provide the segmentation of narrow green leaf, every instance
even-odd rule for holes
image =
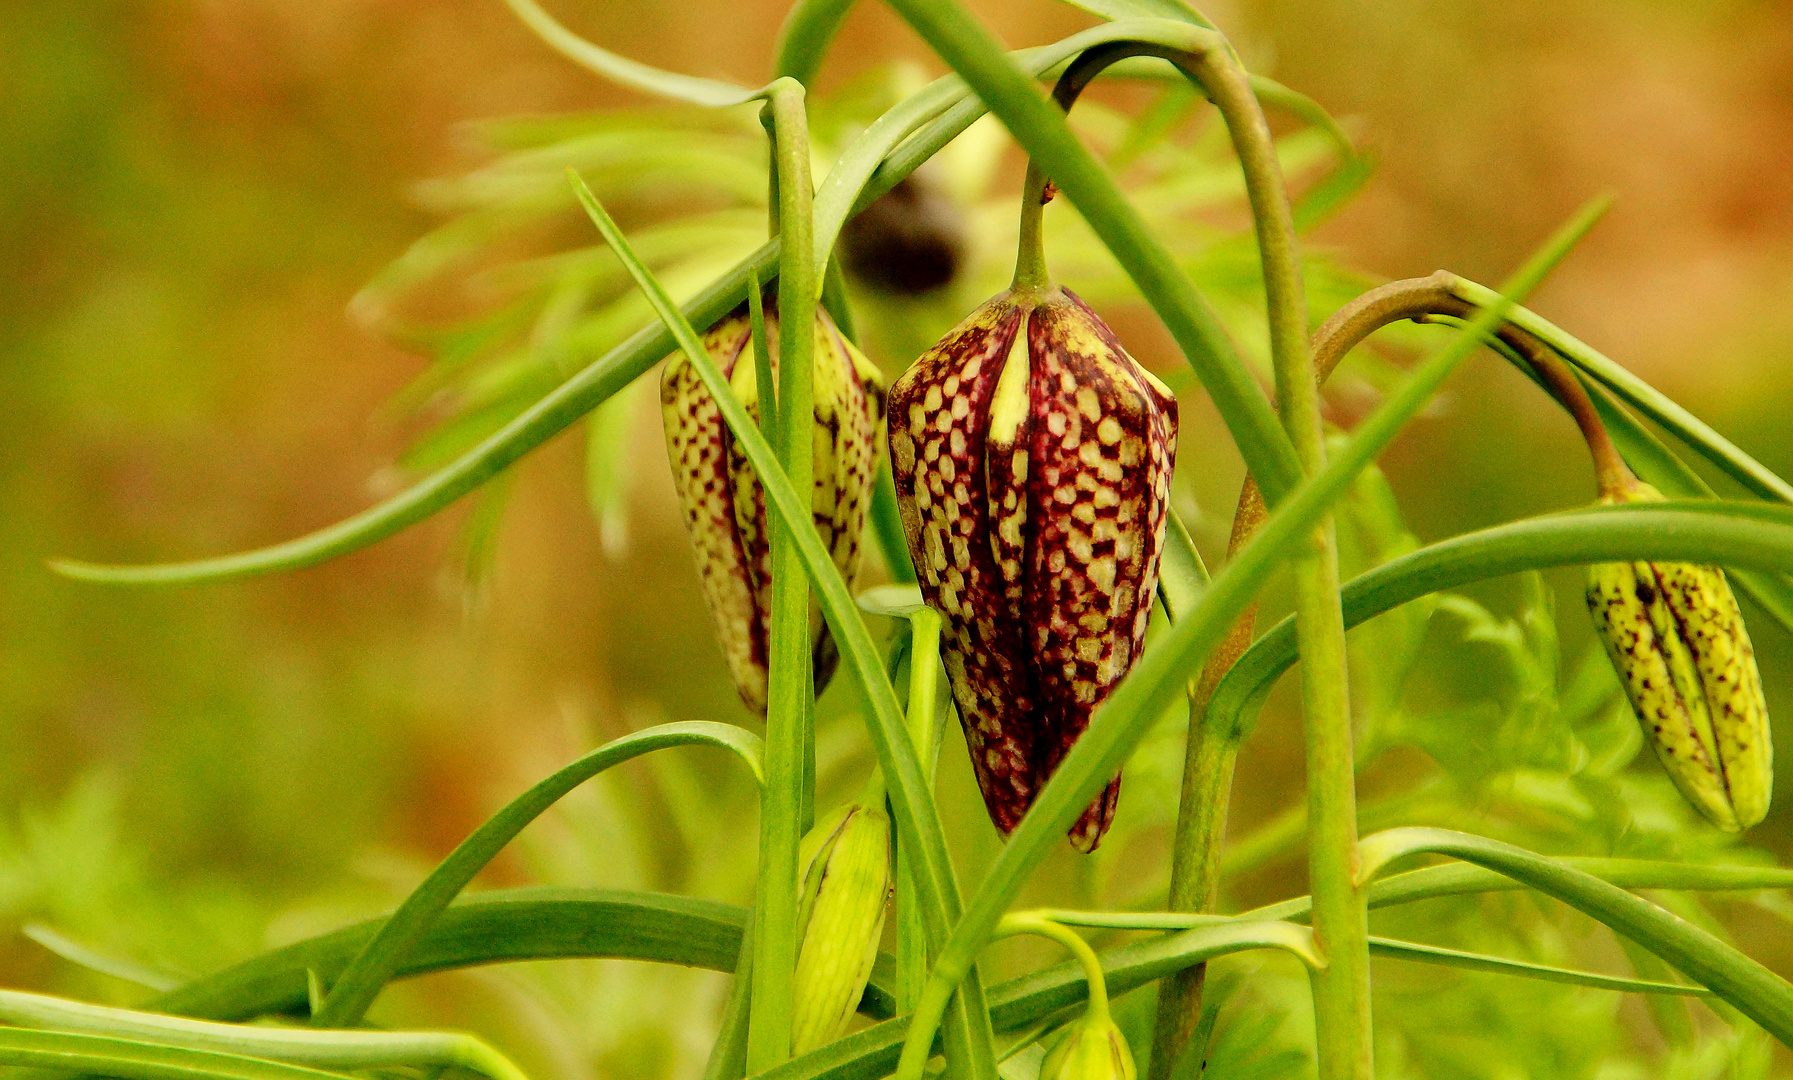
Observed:
[[[731,750],[761,779],[761,739],[752,733],[734,726],[705,722],[682,722],[662,725],[618,738],[587,754],[534,785],[491,818],[452,851],[391,916],[331,986],[324,1004],[311,1018],[312,1027],[349,1027],[358,1022],[381,989],[403,966],[406,956],[466,885],[521,830],[576,787],[610,767],[652,751],[672,746],[707,745]]]
[[[1374,954],[1396,959],[1625,992],[1704,996],[1711,993],[1700,986],[1630,979],[1379,937],[1369,937],[1369,950]],[[1132,930],[1181,930],[1228,925],[1240,920],[1259,919],[1259,912],[1233,917],[1177,912],[1128,913],[1071,911],[1049,909],[1036,913],[1052,922],[1070,926]],[[1005,916],[1005,923],[1016,915]]]
[[[1579,870],[1509,844],[1441,829],[1403,828],[1376,834],[1359,843],[1365,881],[1394,860],[1419,853],[1441,854],[1492,869],[1565,902],[1650,950],[1757,1022],[1784,1045],[1793,1046],[1793,985],[1716,937],[1644,899]]]
[[[525,1080],[523,1073],[506,1057],[471,1035],[457,1033],[413,1032],[329,1031],[219,1023],[103,1006],[22,991],[0,990],[0,1023],[78,1033],[266,1059],[321,1068],[350,1070],[398,1066],[462,1066],[497,1080]]]
[[[644,960],[726,971],[734,970],[746,915],[744,909],[714,901],[659,894],[608,890],[535,887],[475,893],[455,901],[403,957],[396,978],[473,966],[529,960],[596,957]],[[270,1014],[306,1014],[308,971],[330,982],[375,938],[388,919],[382,916],[261,954],[149,1000],[143,1007],[161,1012],[205,1019],[239,1021]]]
[[[1629,371],[1530,310],[1518,306],[1509,314],[1513,322],[1534,335],[1630,404],[1660,424],[1750,490],[1765,499],[1793,503],[1793,486],[1679,405]],[[1455,278],[1451,290],[1462,299],[1482,306],[1491,302],[1491,291],[1467,279]]]
[[[1521,961],[1415,943],[1376,937],[1370,937],[1370,952],[1388,958],[1627,993],[1697,996],[1711,996],[1711,991],[1699,986],[1619,977]]]
[[[1628,559],[1687,561],[1774,572],[1793,564],[1793,507],[1752,502],[1697,500],[1591,508],[1524,520],[1443,541],[1394,560],[1348,582],[1342,591],[1344,615],[1348,628],[1423,595],[1526,570]],[[1293,621],[1285,619],[1254,642],[1217,687],[1205,723],[1223,726],[1241,738],[1270,684],[1292,664],[1297,654]]]
[[[0,1028],[0,1065],[53,1070],[61,1073],[92,1074],[129,1080],[348,1080],[343,1074],[233,1054],[183,1048],[94,1035],[7,1028]]]
[[[165,991],[181,983],[179,977],[151,970],[128,960],[109,955],[73,939],[42,923],[28,923],[19,928],[21,934],[64,960],[103,974],[154,990]]]
[[[1479,344],[1477,335],[1493,327],[1505,313],[1505,302],[1484,308],[1470,332],[1459,336],[1422,362],[1403,385],[1364,421],[1338,454],[1278,506],[1252,540],[1218,575],[1188,618],[1183,619],[1157,649],[1147,651],[1134,670],[1097,711],[1010,838],[966,908],[966,914],[937,961],[929,992],[934,1000],[968,965],[1046,851],[1123,763],[1146,727],[1168,707],[1196,666],[1262,586],[1357,475],[1427,401],[1452,370]],[[1606,208],[1598,200],[1580,213],[1516,274],[1508,294],[1516,298],[1528,294]]]
[[[663,71],[612,53],[580,38],[550,16],[532,0],[504,0],[516,16],[545,42],[566,57],[619,85],[651,95],[698,105],[720,107],[742,104],[755,99],[760,91],[721,81]]]
[[[868,699],[867,728],[885,777],[899,839],[915,855],[910,864],[931,942],[941,942],[961,915],[961,900],[931,792],[908,737],[905,721],[879,655],[842,578],[812,526],[808,497],[798,495],[778,466],[772,450],[747,415],[697,335],[650,272],[636,259],[620,229],[575,175],[576,190],[593,221],[646,294],[715,399],[726,423],[760,478],[768,504],[790,530],[844,660],[853,668]],[[969,1080],[993,1080],[994,1055],[981,983],[968,963],[954,1000],[949,1036],[969,1041],[972,1065],[980,1071]]]

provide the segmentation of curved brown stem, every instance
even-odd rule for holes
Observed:
[[[1216,686],[1253,641],[1256,605],[1246,609],[1207,659],[1191,695],[1191,723],[1167,907],[1173,911],[1208,912],[1217,900],[1221,848],[1238,745],[1232,738],[1203,738],[1201,720]],[[1310,352],[1317,380],[1323,384],[1343,357],[1375,331],[1401,320],[1424,322],[1439,316],[1470,320],[1480,309],[1451,292],[1454,275],[1441,271],[1428,277],[1394,281],[1362,294],[1333,315],[1312,335]],[[1547,345],[1509,321],[1495,335],[1534,369],[1544,386],[1575,420],[1593,456],[1599,490],[1603,496],[1630,489],[1638,483],[1610,439],[1587,392],[1577,376]],[[1159,1011],[1156,1047],[1182,1047],[1200,1022],[1206,965],[1195,965],[1165,980],[1161,992],[1174,1006]],[[1236,553],[1262,525],[1268,513],[1255,480],[1248,474],[1243,483],[1229,542],[1228,556]],[[1169,1076],[1174,1061],[1159,1061],[1155,1055],[1150,1067],[1153,1080]],[[1185,837],[1204,837],[1206,843],[1185,843]]]

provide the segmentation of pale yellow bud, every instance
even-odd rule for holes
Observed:
[[[1136,1070],[1132,1055],[1123,1035],[1105,1011],[1098,1015],[1093,1011],[1069,1026],[1044,1058],[1039,1075],[1040,1080],[1135,1080]]]
[[[872,804],[852,804],[825,817],[804,840],[801,856],[806,867],[799,911],[799,949],[793,983],[793,1053],[800,1054],[837,1039],[845,1032],[869,980],[883,926],[889,889],[889,822],[880,800]]]

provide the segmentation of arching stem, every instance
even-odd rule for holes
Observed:
[[[999,938],[1028,934],[1044,937],[1063,945],[1083,967],[1088,991],[1088,1016],[1101,1023],[1110,1021],[1108,996],[1100,959],[1084,938],[1075,931],[1036,912],[1019,912],[1007,915],[999,923],[992,937]]]

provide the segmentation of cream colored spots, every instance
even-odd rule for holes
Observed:
[[[905,373],[892,390],[892,407],[918,434],[905,466],[896,462],[899,505],[918,564],[946,557],[951,565],[923,573],[923,592],[947,620],[948,670],[987,809],[1001,831],[1011,830],[1097,705],[1137,655],[1155,585],[1176,404],[1146,379],[1074,296],[1052,293],[1022,304],[1005,295],[984,306]],[[1099,839],[1115,809],[1112,785],[1070,832],[1074,843],[1086,850]]]
[[[669,455],[708,604],[735,685],[746,705],[763,713],[765,701],[765,632],[769,609],[770,573],[764,498],[757,479],[721,418],[720,410],[687,357],[670,357],[662,377],[662,408]],[[814,445],[815,483],[812,492],[812,515],[827,550],[849,584],[856,578],[861,551],[857,539],[863,528],[875,456],[883,433],[884,391],[879,371],[840,336],[823,312],[816,321],[815,411],[818,427]],[[704,336],[704,347],[752,418],[757,419],[757,386],[745,314],[720,322]],[[913,466],[914,446],[907,434],[892,444],[896,457]],[[818,687],[825,685],[832,672],[832,660],[819,660],[815,675]],[[773,373],[776,369],[777,323],[768,319]],[[817,657],[833,657],[818,639]],[[820,635],[825,624],[814,619]]]

